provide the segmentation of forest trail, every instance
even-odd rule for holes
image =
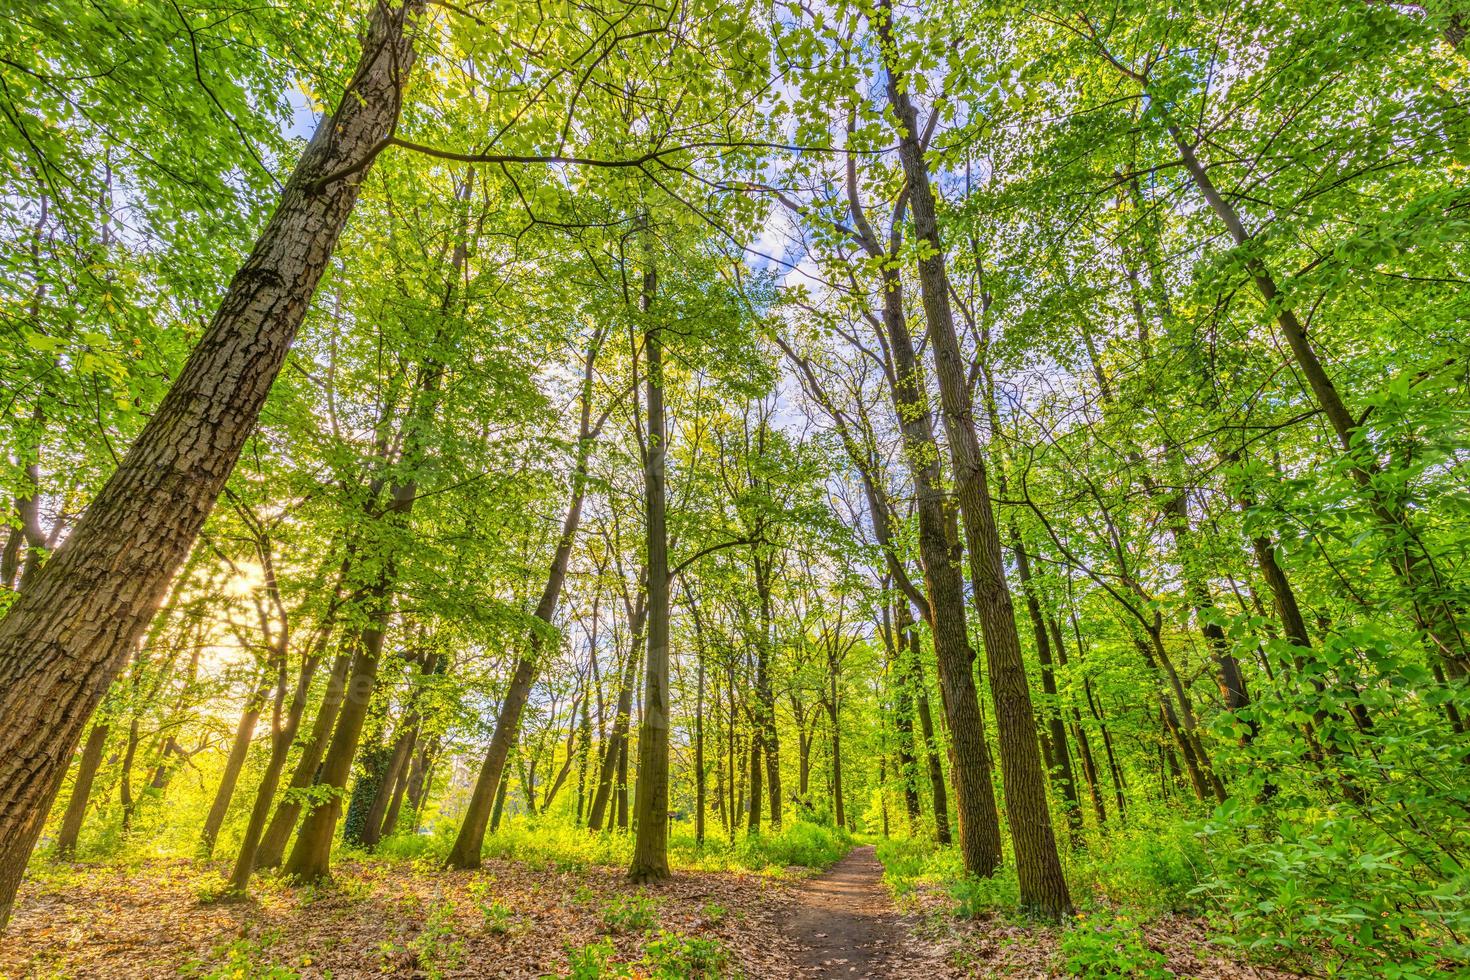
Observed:
[[[925,975],[933,976],[934,962],[921,958],[911,963],[906,947],[906,931],[882,882],[883,867],[876,858],[874,846],[856,847],[824,874],[806,882],[796,894],[790,916],[782,928],[797,947],[793,954],[803,977],[888,978]]]

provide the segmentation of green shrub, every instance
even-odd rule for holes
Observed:
[[[422,929],[408,944],[408,949],[415,957],[417,964],[431,980],[441,980],[447,973],[458,969],[463,959],[463,943],[455,938],[454,919],[454,906],[448,900],[435,904],[430,910]]]
[[[630,967],[625,964],[615,962],[616,949],[609,940],[605,939],[579,948],[568,948],[567,963],[571,980],[614,980],[614,978],[629,978],[634,975]]]
[[[513,924],[514,917],[511,908],[492,896],[494,877],[475,882],[470,888],[471,895],[475,898],[482,917],[482,926],[485,931],[493,934],[502,935],[509,932]]]
[[[895,895],[903,895],[911,891],[921,880],[933,882],[951,882],[962,878],[965,873],[962,860],[955,848],[941,846],[926,838],[892,838],[879,841],[876,847],[877,857],[884,867],[884,882]]]
[[[1111,903],[1158,912],[1196,912],[1199,908],[1198,887],[1210,868],[1199,838],[1200,825],[1195,821],[1174,819],[1138,822],[1126,833],[1112,832],[1099,842],[1093,854],[1082,856],[1081,877],[1092,879]]]
[[[674,980],[714,978],[729,976],[726,969],[729,958],[728,953],[718,939],[694,937],[661,930],[658,937],[647,945],[644,964],[650,967],[653,977]]]
[[[606,931],[616,933],[643,931],[655,928],[658,924],[658,915],[655,903],[641,892],[635,895],[615,895],[604,907],[602,914],[602,921]]]
[[[1470,935],[1470,872],[1445,866],[1431,872],[1388,839],[1375,838],[1350,817],[1322,819],[1313,828],[1277,827],[1278,837],[1242,841],[1238,830],[1230,846],[1219,849],[1214,875],[1199,890],[1219,903],[1216,920],[1230,931],[1221,941],[1244,948],[1253,956],[1275,959],[1309,968],[1321,963],[1337,976],[1413,978],[1443,976],[1445,963],[1466,962],[1470,949],[1460,937]]]
[[[1060,944],[1064,969],[1069,975],[1090,980],[1108,980],[1112,978],[1140,980],[1163,980],[1174,975],[1164,967],[1166,960],[1163,954],[1150,948],[1137,921],[1125,914],[1101,912],[1079,918],[1073,926],[1063,934]]]
[[[1019,907],[1019,885],[1012,865],[1005,865],[989,878],[967,875],[954,880],[950,886],[950,894],[955,903],[953,912],[956,917],[969,919],[984,918],[996,913],[1015,912]]]

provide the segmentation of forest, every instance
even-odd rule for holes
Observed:
[[[739,977],[1430,978],[1470,975],[1470,11],[1460,0],[299,0],[38,0],[6,5],[0,28],[0,978]]]

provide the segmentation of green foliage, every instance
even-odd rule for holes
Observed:
[[[890,838],[882,840],[876,845],[876,856],[884,867],[884,882],[897,895],[903,895],[913,890],[921,881],[938,882],[955,882],[963,876],[963,864],[954,848],[942,848],[929,838]]]
[[[1201,839],[1199,822],[1165,814],[1137,813],[1130,827],[1114,827],[1090,840],[1086,851],[1075,854],[1074,876],[1096,891],[1109,904],[1150,912],[1194,912],[1200,909],[1201,899],[1197,889],[1211,869],[1206,845]]]
[[[659,917],[656,902],[641,892],[634,894],[615,894],[604,906],[601,913],[601,921],[605,930],[611,933],[639,932],[653,929],[658,926]]]
[[[994,914],[1015,912],[1020,905],[1019,886],[1012,866],[1006,865],[989,878],[966,875],[950,884],[950,894],[954,902],[954,915],[959,918],[973,919],[989,917]]]
[[[280,932],[271,932],[256,938],[239,938],[215,948],[212,953],[214,961],[209,964],[199,960],[192,961],[183,968],[184,975],[202,980],[297,980],[301,975],[298,971],[273,961],[269,954],[270,948],[281,939]]]
[[[1268,836],[1249,824],[1261,814],[1253,808],[1224,808],[1211,830],[1219,845],[1214,875],[1200,886],[1200,892],[1216,904],[1217,916],[1229,931],[1223,939],[1259,957],[1299,964],[1326,963],[1337,976],[1429,977],[1438,975],[1444,964],[1464,960],[1470,951],[1461,938],[1470,933],[1470,876],[1463,869],[1443,868],[1436,873],[1419,864],[1428,855],[1406,854],[1397,841],[1365,832],[1358,818],[1324,816],[1311,826],[1283,826]]]
[[[617,950],[610,940],[604,939],[581,947],[568,949],[567,962],[570,980],[617,980],[634,976],[631,966],[616,961]]]
[[[777,868],[793,866],[822,869],[838,861],[851,849],[852,841],[846,831],[829,826],[799,821],[783,825],[779,832],[744,836],[738,839],[732,849],[734,862],[739,866],[752,869]]]
[[[647,944],[644,962],[649,968],[652,976],[664,980],[681,980],[686,977],[701,980],[714,980],[732,975],[728,969],[729,954],[718,939],[688,936],[661,930],[657,937]]]
[[[514,924],[514,916],[510,907],[501,901],[493,897],[494,879],[474,882],[469,891],[476,900],[482,919],[482,928],[490,934],[503,935],[509,932]]]
[[[407,947],[418,967],[432,980],[440,980],[448,974],[458,969],[464,958],[464,944],[456,936],[455,909],[451,901],[445,900],[432,905],[418,934],[408,942]]]
[[[1123,913],[1100,912],[1081,916],[1062,936],[1060,946],[1064,968],[1069,975],[1096,980],[1162,980],[1175,975],[1165,967],[1165,956],[1149,946],[1138,921]]]

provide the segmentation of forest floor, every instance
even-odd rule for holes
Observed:
[[[739,976],[752,980],[823,977],[945,980],[963,976],[1064,977],[1058,952],[1059,930],[997,919],[958,922],[939,908],[937,894],[911,896],[896,910],[871,847],[859,847],[822,876],[795,867],[780,875],[681,871],[668,883],[641,889],[628,885],[620,868],[489,862],[478,872],[447,872],[421,861],[343,860],[331,887],[289,889],[266,877],[248,902],[220,902],[211,893],[221,885],[224,867],[170,859],[131,864],[45,864],[35,869],[22,890],[8,933],[0,939],[0,979],[183,977],[258,980],[387,977],[418,978],[652,977]],[[1185,921],[1163,925],[1149,937],[1177,975],[1207,978],[1273,976],[1208,953],[1202,929]]]

